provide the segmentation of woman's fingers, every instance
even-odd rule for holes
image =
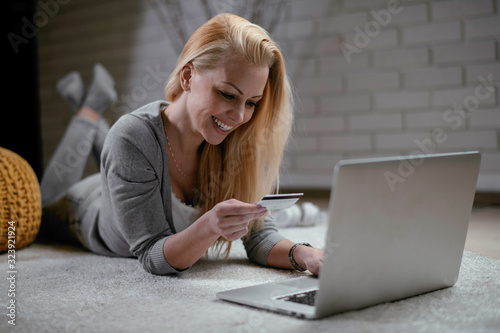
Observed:
[[[232,199],[220,203],[212,209],[212,219],[211,219],[217,233],[229,240],[235,240],[245,235],[248,231],[248,226],[249,222],[267,213],[267,209],[265,207],[261,207],[255,204],[244,203],[234,199]]]
[[[225,239],[229,241],[233,241],[238,239],[242,237],[248,233],[248,226],[246,226],[240,229],[228,230],[227,230],[222,233],[222,235]]]
[[[218,203],[214,208],[215,213],[221,216],[235,216],[260,213],[267,211],[267,209],[256,204],[252,204],[246,203],[233,199]]]
[[[249,222],[263,215],[263,213],[250,213],[243,215],[239,215],[227,216],[217,221],[217,226],[220,231],[220,234],[225,237],[231,236],[232,239],[234,234],[242,234],[238,238],[244,235],[248,232],[248,228]]]
[[[229,202],[225,201],[217,205],[213,208],[214,212],[216,218],[226,223],[233,224],[237,224],[246,222],[259,217],[267,213],[267,209],[256,204],[249,204],[241,202],[234,200],[230,200]]]

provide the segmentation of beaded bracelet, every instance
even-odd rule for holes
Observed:
[[[304,270],[306,269],[302,269],[293,258],[293,253],[296,247],[300,245],[308,246],[309,247],[313,247],[308,243],[295,243],[291,248],[288,255],[291,264],[294,268],[294,269],[300,272],[306,271]]]

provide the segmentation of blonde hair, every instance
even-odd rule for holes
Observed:
[[[233,14],[220,14],[208,21],[195,31],[186,44],[178,60],[176,67],[170,76],[165,91],[167,100],[174,101],[182,92],[180,81],[180,72],[186,64],[191,63],[197,71],[209,70],[217,67],[230,57],[239,56],[255,66],[269,66],[269,76],[261,99],[255,109],[251,120],[230,133],[221,144],[215,146],[205,142],[202,147],[198,174],[200,195],[200,204],[202,213],[209,211],[218,203],[232,198],[249,203],[257,202],[263,195],[276,192],[279,188],[279,170],[285,145],[290,134],[293,118],[293,100],[290,83],[287,76],[283,57],[277,45],[263,28]],[[229,253],[232,244],[221,237],[215,244],[215,248],[221,253],[223,245],[227,243],[226,258]],[[249,230],[262,227],[263,218],[250,223]]]

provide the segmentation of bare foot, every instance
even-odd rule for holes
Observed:
[[[77,111],[77,115],[78,115],[91,120],[95,122],[98,122],[99,120],[100,114],[91,108],[87,107],[88,106],[84,106]]]

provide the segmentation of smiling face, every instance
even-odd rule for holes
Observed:
[[[184,80],[184,91],[186,99],[186,106],[188,111],[192,129],[195,135],[199,135],[210,144],[217,145],[221,143],[227,135],[251,119],[255,110],[256,105],[261,98],[268,78],[269,70],[268,66],[256,66],[241,59],[231,58],[221,65],[213,69],[200,72],[195,69],[192,64],[188,64],[181,73],[181,81]]]

